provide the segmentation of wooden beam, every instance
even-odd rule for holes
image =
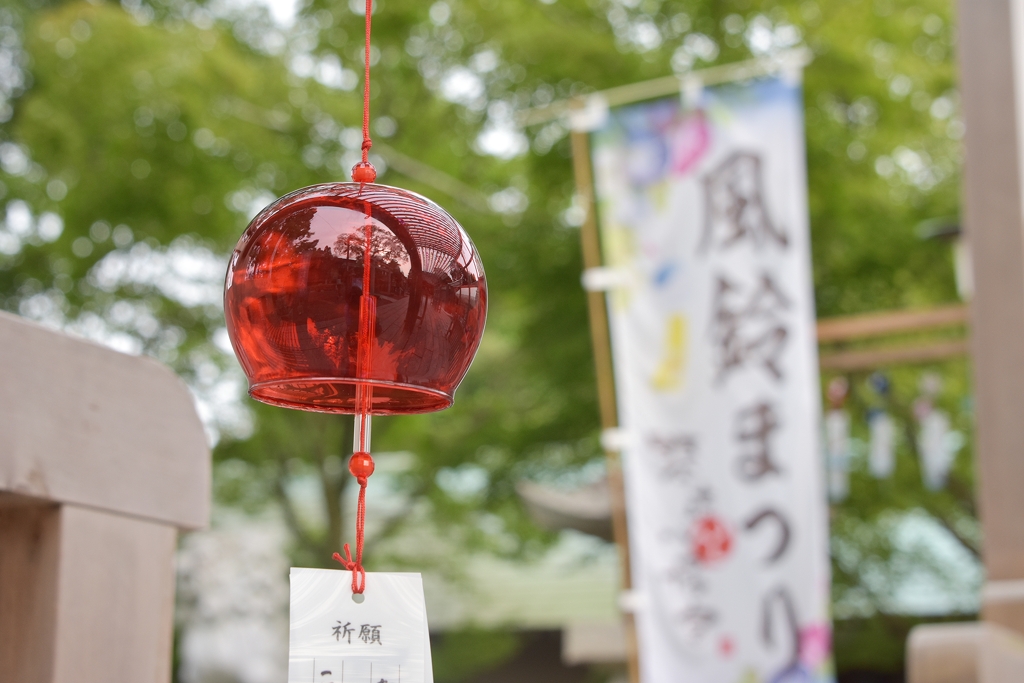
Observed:
[[[968,355],[970,343],[966,340],[955,340],[919,345],[912,345],[890,348],[834,352],[820,354],[819,359],[820,366],[823,370],[844,371],[870,370],[884,366],[928,363]]]
[[[817,336],[819,343],[827,343],[886,336],[895,334],[913,332],[964,325],[968,323],[969,311],[967,305],[960,304],[920,310],[894,311],[820,319],[817,324]]]
[[[809,50],[797,48],[779,53],[772,56],[713,66],[708,68],[615,87],[571,99],[558,101],[539,107],[521,110],[515,114],[516,123],[521,126],[532,126],[567,117],[573,109],[585,105],[587,98],[597,98],[608,106],[618,106],[680,93],[687,82],[693,82],[701,86],[706,86],[766,76],[793,66],[804,67],[810,62],[812,55]]]
[[[210,452],[189,389],[170,369],[149,358],[122,354],[97,344],[58,333],[8,313],[0,314],[0,490],[31,496],[54,503],[72,503],[152,520],[187,529],[201,528],[208,523],[211,495]]]

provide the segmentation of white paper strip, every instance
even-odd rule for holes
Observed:
[[[367,586],[362,604],[353,600],[350,571],[292,568],[290,577],[291,585],[289,663],[289,683],[433,683],[429,638],[421,576],[413,573],[367,573]]]

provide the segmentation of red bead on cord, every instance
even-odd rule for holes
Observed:
[[[376,171],[374,166],[369,161],[363,162],[361,161],[354,166],[352,170],[352,181],[359,183],[373,183],[376,178]]]
[[[357,452],[351,456],[349,463],[349,471],[361,484],[374,472],[375,466],[372,456],[368,453],[364,452]]]

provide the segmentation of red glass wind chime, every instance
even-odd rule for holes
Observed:
[[[409,191],[374,183],[377,172],[369,160],[370,35],[372,0],[367,0],[362,159],[352,169],[352,182],[314,185],[292,192],[269,205],[251,221],[231,256],[225,284],[225,316],[231,343],[249,381],[249,395],[263,403],[309,411],[355,415],[354,444],[348,468],[360,486],[357,508],[355,558],[345,543],[345,557],[335,552],[334,558],[352,572],[353,595],[363,594],[366,576],[362,564],[366,484],[375,467],[370,452],[371,415],[426,413],[448,407],[479,346],[485,324],[487,293],[485,276],[478,252],[463,228],[436,203]]]

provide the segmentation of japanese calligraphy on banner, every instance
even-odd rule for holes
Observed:
[[[611,109],[603,126],[591,136],[604,261],[617,285],[608,296],[620,418],[626,439],[623,455],[642,683],[785,683],[833,681],[829,603],[830,580],[825,493],[820,441],[820,407],[810,263],[801,90],[796,78],[774,77],[691,92],[688,106],[676,98]]]

